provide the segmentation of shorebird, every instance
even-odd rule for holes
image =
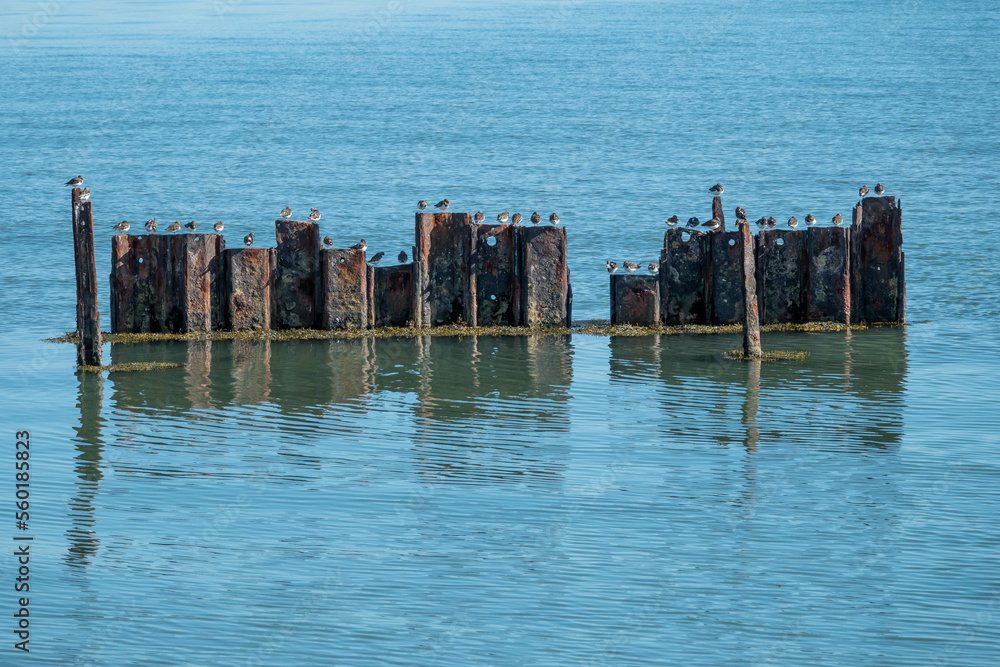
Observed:
[[[124,220],[119,223],[113,226],[112,229],[123,233],[128,231],[130,227],[130,223],[126,220]]]
[[[839,226],[843,223],[843,219],[841,214],[839,213],[833,217],[832,221],[833,225],[838,226]]]
[[[65,186],[69,186],[76,187],[80,185],[84,182],[84,178],[82,175],[78,175],[65,183]]]
[[[332,247],[334,244],[334,240],[333,238],[329,236],[325,236],[323,239],[323,243],[325,247]]]
[[[609,274],[614,274],[617,270],[619,268],[617,263],[613,261],[609,260],[605,264]]]
[[[516,225],[520,223],[523,219],[523,216],[519,213],[514,213],[511,219],[511,223],[512,225]]]
[[[376,266],[384,257],[385,254],[384,251],[380,251],[372,256],[368,261],[372,266]]]
[[[674,227],[678,224],[679,220],[678,215],[673,215],[664,222],[669,226],[667,227]]]
[[[640,267],[637,263],[635,263],[627,260],[623,262],[623,268],[629,273],[627,274],[631,274]]]
[[[478,211],[477,211],[474,217],[474,221],[477,223],[481,223],[484,221],[485,217],[484,212],[480,210]]]
[[[287,220],[291,216],[292,212],[290,207],[286,206],[280,211],[279,216],[283,219]]]
[[[541,222],[541,218],[540,214],[536,211],[531,214],[530,219],[532,223],[536,225],[540,223]]]
[[[408,258],[407,254],[405,251],[401,251],[397,257],[398,260],[400,264],[404,264],[407,262]]]
[[[145,223],[145,229],[149,232],[154,234],[157,230],[157,222],[155,218],[152,218]]]
[[[869,189],[867,185],[863,184],[859,190],[859,197],[863,197],[869,193]]]
[[[690,228],[695,228],[699,225],[699,221],[697,217],[691,217],[687,222],[687,226]]]
[[[714,217],[701,225],[711,231],[713,231],[717,229],[721,226],[721,222],[718,218]]]
[[[508,211],[504,211],[497,215],[497,221],[501,223],[506,223],[508,220],[510,215]]]
[[[254,242],[254,236],[253,232],[248,233],[243,239],[245,246],[248,247],[252,246]]]
[[[708,189],[710,193],[717,196],[722,194],[724,192],[724,188],[720,182]]]
[[[650,262],[647,267],[651,275],[656,275],[659,271],[659,264],[655,262]]]
[[[767,225],[769,228],[773,228],[777,226],[778,222],[773,216],[772,216],[767,219]]]
[[[89,200],[91,195],[89,188],[84,188],[81,192],[79,199],[81,202],[85,202]]]
[[[360,242],[352,246],[351,246],[350,250],[356,250],[365,251],[367,248],[367,244],[365,240],[361,238]]]
[[[182,227],[178,220],[168,226],[165,231],[171,233],[177,232]]]
[[[553,224],[554,225],[558,225],[560,221],[560,216],[556,213],[554,212],[550,214],[549,218],[549,222]]]
[[[756,222],[757,225],[760,229],[764,229],[767,225],[767,218],[765,217],[760,217]]]
[[[449,199],[445,198],[437,203],[435,207],[443,211],[447,210],[450,206],[451,203]]]
[[[877,183],[875,187],[874,192],[877,196],[881,196],[885,192],[885,188],[884,187],[881,183]],[[89,191],[87,191],[88,193],[89,195]]]
[[[805,219],[806,225],[810,227],[815,225],[817,222],[816,218],[811,213],[806,215]]]
[[[222,232],[224,228],[224,223],[221,221],[217,221],[213,226],[213,228],[216,233],[220,233]]]
[[[798,224],[798,219],[793,216],[788,219],[788,223],[787,223],[789,227],[794,229]]]
[[[321,217],[320,212],[315,208],[310,208],[311,212],[308,217],[308,220],[313,221],[319,221]]]
[[[197,227],[197,223],[195,221],[191,221],[191,222],[185,224],[184,227],[193,231],[195,231]]]
[[[735,211],[737,220],[747,220],[747,214],[744,208],[740,206],[737,206]]]
[[[425,200],[420,200],[417,205],[418,209],[422,211],[426,209],[429,203]]]

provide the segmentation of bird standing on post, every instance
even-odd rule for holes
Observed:
[[[762,216],[762,217],[757,220],[756,222],[757,226],[761,229],[763,229],[767,226],[768,220],[767,222],[767,218]]]
[[[541,218],[540,214],[536,211],[531,214],[530,218],[531,222],[535,225],[539,224],[541,222]]]
[[[367,244],[365,240],[361,238],[360,242],[352,246],[351,246],[350,250],[361,251],[365,251],[367,248]]]
[[[666,225],[671,228],[676,227],[679,221],[678,215],[673,215],[665,221]]]
[[[222,221],[218,221],[218,222],[214,224],[213,228],[216,233],[220,233],[222,232],[224,228],[224,224]]]
[[[477,224],[481,223],[485,220],[485,216],[483,211],[480,210],[475,213],[474,220]]]
[[[280,218],[287,220],[291,216],[292,212],[289,206],[285,206],[279,214]]]
[[[767,219],[767,225],[769,228],[773,228],[777,227],[778,223],[777,219],[772,216]]]
[[[191,231],[195,231],[197,227],[197,223],[195,221],[191,221],[191,222],[185,224],[184,227],[191,230]]]
[[[511,223],[512,225],[516,225],[520,223],[523,219],[523,216],[519,213],[514,213],[511,219]]]
[[[554,212],[550,214],[549,219],[550,223],[554,225],[558,225],[560,221],[560,216],[556,213]]]
[[[724,188],[720,182],[708,189],[710,193],[716,196],[720,195],[724,192]]]
[[[79,199],[81,202],[85,202],[89,200],[91,195],[89,188],[85,188],[81,191]]]
[[[155,218],[152,218],[146,222],[144,226],[147,231],[154,234],[157,230],[157,222]]]
[[[787,223],[790,228],[794,229],[798,225],[798,221],[796,217],[793,216],[789,218],[788,223]]]
[[[321,215],[317,208],[311,208],[311,212],[308,217],[308,220],[313,221],[318,221],[321,219]]]
[[[180,221],[176,221],[168,226],[165,231],[169,233],[173,233],[179,231],[181,227]]]
[[[709,230],[709,231],[713,231],[718,229],[721,225],[721,221],[718,218],[714,217],[701,225]]]
[[[84,182],[84,178],[82,175],[78,175],[65,183],[65,186],[69,186],[76,187],[80,185]]]
[[[614,274],[617,270],[619,268],[617,263],[613,261],[607,260],[605,265],[607,269],[609,274]]]
[[[874,190],[875,195],[880,196],[884,194],[885,190],[884,186],[880,183],[877,183]]]
[[[623,268],[629,273],[627,274],[631,274],[640,267],[637,263],[635,263],[627,260],[623,262]]]
[[[398,256],[397,258],[400,264],[404,264],[407,263],[408,257],[406,252],[405,251],[401,251]]]
[[[700,221],[697,217],[691,217],[687,222],[687,226],[690,228],[695,228],[699,225]]]
[[[737,206],[735,211],[737,220],[747,221],[747,214],[745,209],[741,206]]]
[[[842,215],[838,213],[833,217],[832,221],[833,225],[838,226],[839,226],[843,223],[843,219]]]
[[[445,198],[437,203],[435,207],[443,211],[447,210],[450,206],[451,203],[449,199]]]
[[[504,211],[497,215],[497,221],[501,223],[506,223],[508,220],[510,215],[508,211]]]
[[[130,227],[130,223],[126,220],[124,220],[119,223],[113,226],[112,229],[122,233],[127,232]]]
[[[815,225],[817,222],[816,218],[811,213],[806,215],[805,219],[806,225],[810,227]]]
[[[869,192],[869,187],[865,184],[863,184],[859,190],[859,196],[862,197],[866,196]]]
[[[420,211],[424,211],[427,207],[429,203],[425,200],[419,200],[417,206]]]
[[[659,271],[659,264],[651,261],[648,265],[649,274],[653,275],[657,275]]]
[[[377,266],[378,263],[383,259],[385,254],[384,251],[380,251],[372,256],[367,262],[373,266]]]
[[[243,239],[245,246],[248,247],[252,246],[254,242],[254,236],[253,232],[248,233]]]
[[[334,244],[334,240],[333,238],[329,236],[325,236],[323,239],[323,243],[325,247],[329,248],[333,246]]]

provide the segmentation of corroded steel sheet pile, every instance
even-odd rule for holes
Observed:
[[[415,260],[418,265],[418,290],[420,306],[420,324],[425,327],[468,322],[473,305],[469,275],[472,228],[472,216],[466,213],[416,213],[416,255]]]
[[[761,319],[763,324],[791,323],[804,321],[803,286],[805,242],[805,232],[789,229],[770,229],[760,231],[758,246],[758,293],[761,306]]]
[[[706,323],[706,281],[708,262],[708,242],[707,235],[699,233],[691,234],[681,229],[670,229],[665,234],[659,273],[660,277],[661,315],[663,323],[668,325],[701,324]]]
[[[712,324],[735,324],[743,321],[743,300],[741,282],[741,237],[738,231],[728,232],[716,231],[708,234],[711,251],[711,277],[710,281]]]
[[[522,324],[528,326],[569,326],[570,304],[569,274],[567,262],[567,238],[565,228],[550,226],[540,226],[519,229],[517,247],[519,270],[521,281],[521,302]]]
[[[806,300],[806,320],[810,322],[826,321],[844,323],[849,323],[851,310],[850,287],[850,229],[838,227],[813,227],[806,231],[806,241],[805,260],[807,264],[805,292]]]
[[[520,283],[516,269],[515,252],[519,228],[509,224],[476,224],[472,228],[471,262],[472,272],[470,281],[475,303],[475,325],[480,326],[519,325]]]
[[[365,251],[356,250],[324,249],[320,252],[322,275],[321,315],[321,328],[329,330],[338,329],[359,329],[367,327],[368,319],[368,288],[367,284],[368,266],[366,262]]]
[[[225,251],[226,281],[225,295],[227,328],[234,331],[263,330],[271,330],[272,292],[272,279],[271,267],[274,249],[266,248],[244,248]]]
[[[628,324],[642,326],[657,325],[660,321],[660,280],[658,275],[623,275],[617,274],[611,276],[611,324]]]
[[[318,223],[312,222],[276,220],[277,268],[275,292],[275,311],[277,328],[313,328],[318,320],[319,265],[320,235]]]
[[[102,341],[97,300],[97,287],[94,230],[92,202],[80,203],[80,188],[73,188],[71,195],[73,236],[75,257],[75,268],[77,291],[77,364],[100,366],[102,357]]]
[[[221,329],[223,325],[220,314],[219,291],[221,284],[219,277],[219,255],[224,249],[224,241],[219,234],[186,234],[166,237],[170,243],[169,253],[172,278],[170,283],[168,317],[171,332],[213,331],[213,312],[216,316],[214,328]]]
[[[410,263],[401,265],[384,267],[376,267],[374,271],[374,327],[401,327],[410,325],[413,320],[412,310],[413,300],[413,283],[414,265]]]
[[[905,301],[904,254],[902,250],[901,209],[893,196],[863,198],[861,203],[860,226],[853,231],[857,236],[855,247],[858,263],[853,257],[851,263],[855,284],[860,287],[857,303],[859,311],[855,316],[864,322],[905,322]]]

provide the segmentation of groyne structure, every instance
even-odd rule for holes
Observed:
[[[610,276],[610,323],[639,325],[740,324],[746,316],[748,275],[760,324],[835,322],[842,323],[905,322],[906,300],[900,205],[892,196],[865,197],[854,208],[851,226],[798,229],[765,229],[752,236],[748,223],[740,223],[738,231],[726,231],[723,223],[717,230],[706,233],[677,228],[667,230],[661,250],[658,275],[614,274]],[[713,216],[724,221],[719,196],[713,203]]]

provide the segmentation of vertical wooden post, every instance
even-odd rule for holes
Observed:
[[[743,316],[744,356],[751,358],[760,358],[762,354],[760,339],[760,329],[757,299],[754,239],[747,221],[739,221],[738,226],[740,234],[742,292],[743,292]]]
[[[714,196],[712,206],[712,217],[718,218],[721,224],[717,231],[725,231],[725,218],[722,205],[721,196]]]
[[[77,365],[87,365],[98,366],[102,365],[102,342],[98,309],[95,249],[92,206],[91,201],[80,203],[80,188],[73,188],[71,200],[77,294]]]

